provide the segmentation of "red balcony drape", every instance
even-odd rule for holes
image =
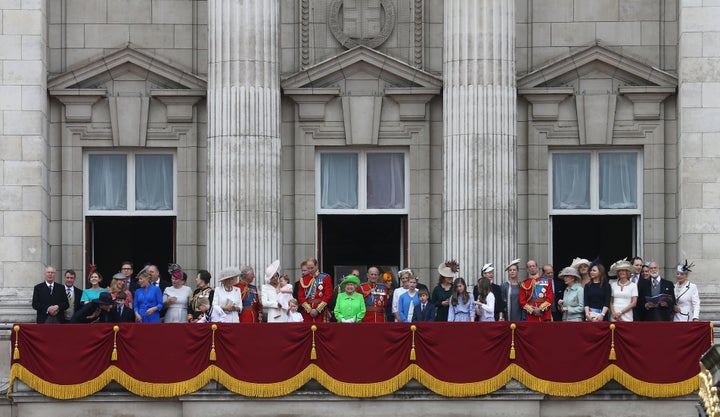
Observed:
[[[391,394],[413,378],[438,395],[457,397],[485,395],[501,388],[511,379],[516,379],[532,390],[551,395],[578,396],[591,393],[613,379],[637,394],[652,397],[668,397],[686,395],[698,388],[699,359],[712,343],[712,324],[703,322],[681,323],[521,323],[456,323],[320,324],[313,328],[308,324],[212,324],[14,325],[12,337],[13,357],[10,381],[20,380],[38,392],[57,399],[71,399],[92,395],[114,380],[136,395],[152,397],[172,397],[197,391],[211,380],[216,380],[231,391],[245,396],[270,397],[290,394],[313,378],[334,394],[355,397],[369,397]]]

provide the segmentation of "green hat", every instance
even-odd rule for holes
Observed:
[[[352,283],[356,285],[357,286],[361,285],[359,278],[354,275],[347,275],[340,285],[343,286],[348,283]]]

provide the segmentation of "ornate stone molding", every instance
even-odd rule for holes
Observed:
[[[92,106],[100,99],[107,95],[107,90],[103,88],[101,89],[55,89],[49,90],[49,95],[56,98],[65,105],[65,120],[69,122],[90,122],[92,118]]]
[[[301,0],[301,25],[300,23],[301,30],[301,65],[303,69],[310,65],[310,52],[309,41],[310,37],[309,33],[310,29],[310,9],[309,0]]]
[[[566,99],[574,94],[574,89],[570,87],[560,87],[558,88],[542,88],[524,89],[518,90],[518,95],[523,97],[532,104],[532,111],[531,115],[534,120],[557,120],[559,115],[559,104]]]
[[[340,21],[340,10],[344,4],[344,0],[333,0],[330,5],[328,11],[328,25],[332,34],[338,41],[342,45],[348,50],[361,44],[370,48],[376,48],[387,40],[394,29],[397,20],[395,6],[391,0],[381,0],[380,5],[385,14],[384,18],[384,22],[379,33],[369,37],[352,37],[344,32],[344,28]]]
[[[633,112],[635,120],[656,120],[660,118],[662,109],[661,107],[662,103],[666,98],[675,93],[676,87],[645,86],[633,87],[626,87],[619,87],[618,92],[633,103]]]
[[[414,0],[414,52],[413,56],[414,60],[414,67],[423,68],[423,57],[424,45],[423,38],[424,32],[423,28],[424,0]]]

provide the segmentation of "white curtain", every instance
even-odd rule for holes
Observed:
[[[172,155],[160,155],[138,154],[135,160],[135,180],[136,202],[136,210],[173,210],[173,159]]]
[[[637,208],[637,153],[599,153],[599,173],[600,209],[633,209]]]
[[[590,209],[590,154],[584,153],[573,153],[561,154],[557,153],[553,155],[552,173],[553,189],[553,209]]]
[[[106,155],[98,154],[91,154],[89,157],[89,171],[88,175],[89,185],[89,210],[127,210],[127,157],[123,154]]]
[[[333,153],[321,154],[321,208],[326,209],[354,209],[358,208],[358,154]]]
[[[405,206],[405,183],[404,154],[400,153],[367,153],[367,207],[370,209],[403,209]]]

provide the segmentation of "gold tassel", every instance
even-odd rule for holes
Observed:
[[[311,327],[312,335],[312,345],[310,357],[310,360],[316,360],[317,358],[316,348],[315,341],[315,333],[317,330],[317,326],[313,324]]]
[[[516,327],[517,327],[515,323],[510,324],[511,332],[511,346],[510,350],[509,359],[513,360],[516,359],[516,354],[514,344],[514,335]]]
[[[212,324],[211,328],[212,330],[212,343],[209,358],[210,361],[216,361],[217,357],[216,358],[215,343],[215,333],[217,329],[218,328],[216,324]]]
[[[13,360],[19,360],[20,358],[20,354],[19,350],[18,345],[19,334],[20,326],[16,325],[13,328],[16,334],[15,337],[15,343],[13,355]]]
[[[611,347],[609,356],[609,360],[613,361],[616,360],[616,354],[614,346],[614,338],[615,324],[610,324],[611,336]]]
[[[117,346],[117,335],[119,331],[119,326],[115,325],[113,328],[114,333],[113,350],[111,356],[111,361],[117,361],[118,357]]]
[[[415,339],[416,325],[411,325],[410,330],[411,328],[412,334],[412,345],[410,353],[410,361],[414,361],[416,360],[415,343]]]
[[[713,345],[714,337],[713,328],[714,326],[712,322],[709,323],[710,327],[710,346],[712,349]]]

